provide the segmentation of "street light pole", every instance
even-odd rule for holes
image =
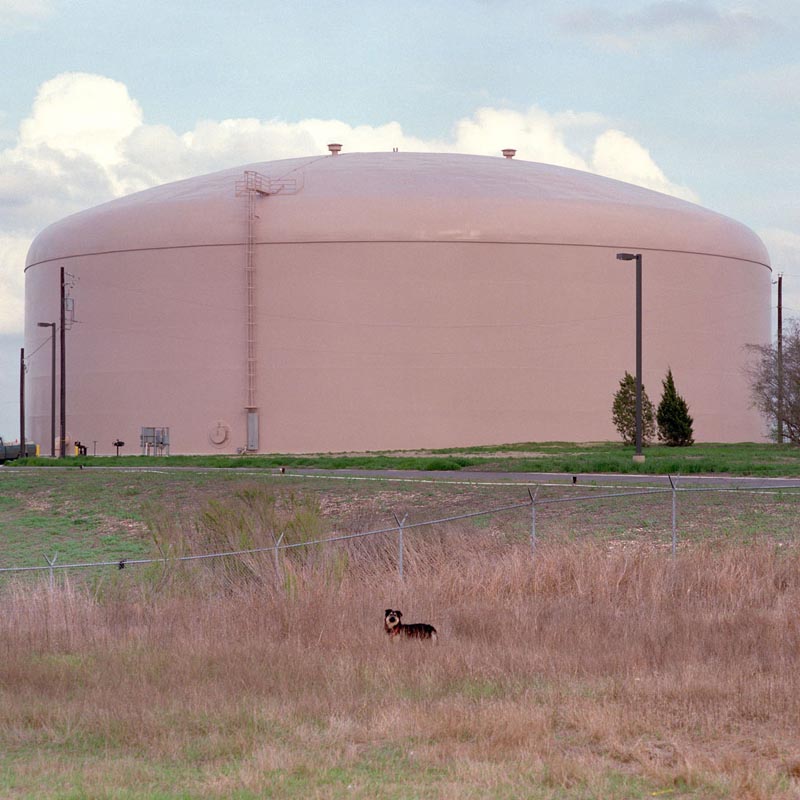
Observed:
[[[642,399],[642,273],[642,255],[638,253],[617,253],[616,259],[626,261],[635,260],[636,264],[636,387],[635,410],[635,450],[634,461],[640,463],[645,460],[642,450],[643,428]]]
[[[27,457],[25,422],[25,354],[24,348],[21,348],[20,355],[20,441],[21,447],[20,454],[21,458]]]
[[[38,322],[38,327],[46,328],[48,327],[52,328],[52,355],[51,378],[51,433],[50,437],[51,449],[51,457],[55,457],[55,422],[56,402],[55,398],[56,390],[56,323]]]
[[[66,366],[65,343],[66,320],[65,315],[65,268],[61,266],[60,271],[60,448],[59,455],[61,459],[65,458],[66,452]]]
[[[777,416],[777,443],[782,445],[784,441],[783,422],[784,417],[783,354],[782,318],[783,314],[782,285],[783,274],[779,274],[777,283],[778,289],[777,320]]]

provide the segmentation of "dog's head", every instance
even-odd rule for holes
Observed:
[[[400,624],[402,612],[398,610],[386,609],[385,614],[385,629],[388,633],[392,633]]]

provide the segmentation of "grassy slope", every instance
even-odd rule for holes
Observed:
[[[360,532],[395,525],[395,515],[417,522],[528,502],[528,488],[518,485],[485,485],[456,482],[369,480],[342,480],[278,475],[269,470],[244,472],[235,469],[195,472],[190,470],[126,471],[37,469],[0,471],[0,567],[46,565],[45,557],[57,556],[57,564],[140,558],[158,554],[154,534],[165,519],[188,530],[194,526],[199,512],[209,501],[225,502],[235,493],[254,487],[267,487],[286,506],[294,495],[312,497],[323,508],[321,534]],[[781,542],[793,537],[800,511],[800,491],[758,493],[721,491],[679,494],[677,504],[679,541],[709,538],[748,540],[762,535]],[[536,518],[540,538],[590,536],[600,541],[643,537],[663,543],[671,537],[671,495],[656,495],[540,506]],[[512,513],[473,518],[469,523],[476,532],[512,531],[524,538],[530,531],[530,510],[523,507]],[[537,496],[539,501],[590,495],[596,490],[580,485],[540,486]]]

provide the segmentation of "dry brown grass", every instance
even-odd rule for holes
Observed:
[[[471,530],[452,526],[409,538],[404,583],[396,577],[394,539],[355,541],[341,548],[282,558],[278,575],[271,555],[249,560],[243,573],[204,564],[171,565],[164,575],[127,569],[103,586],[9,584],[0,595],[0,722],[4,797],[473,797],[592,798],[672,797],[793,798],[800,792],[800,672],[800,552],[767,544],[690,546],[675,559],[649,545],[541,544],[534,566],[527,546],[478,541]],[[402,608],[408,621],[431,621],[440,631],[440,646],[388,641],[382,630],[383,608]]]

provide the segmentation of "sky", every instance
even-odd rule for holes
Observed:
[[[0,435],[13,440],[19,433],[19,376],[22,341],[25,255],[35,234],[64,216],[150,186],[256,161],[326,153],[328,141],[342,142],[346,151],[432,151],[497,155],[505,147],[517,148],[517,158],[582,169],[673,194],[735,218],[759,233],[770,253],[775,276],[783,274],[785,316],[800,315],[800,8],[797,0],[563,0],[326,0],[218,0],[112,3],[95,0],[0,0]]]

